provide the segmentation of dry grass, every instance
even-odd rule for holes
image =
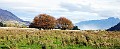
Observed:
[[[26,28],[26,29],[19,28],[9,29],[1,29],[0,27],[0,47],[3,48],[19,49],[44,49],[44,48],[51,49],[71,49],[69,48],[74,49],[81,48],[81,46],[84,46],[90,48],[92,47],[92,49],[94,48],[96,49],[113,48],[111,49],[116,48],[116,49],[119,48],[120,44],[120,32],[115,32],[99,31],[93,31],[89,30],[83,31],[76,31],[70,30],[72,31],[66,30],[44,30],[30,29]]]

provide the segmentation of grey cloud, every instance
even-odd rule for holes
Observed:
[[[92,9],[91,5],[86,5],[78,4],[66,3],[61,3],[60,6],[62,8],[64,8],[68,10],[69,11],[73,11],[71,12],[75,11],[88,12],[92,11]]]
[[[102,9],[104,10],[94,11],[95,14],[96,12],[99,16],[104,17],[116,17],[120,18],[120,11],[119,13],[120,10],[118,9],[114,10],[110,9]]]
[[[106,17],[115,16],[115,13],[113,11],[109,11],[105,10],[103,11],[98,11],[97,13],[101,16]]]
[[[79,12],[84,12],[95,13],[100,16],[103,17],[119,17],[120,19],[120,13],[119,15],[117,11],[120,11],[120,9],[101,9],[99,10],[92,7],[90,6],[92,5],[86,5],[78,4],[66,3],[62,3],[60,4],[61,8],[65,8],[66,9],[70,12],[78,11]],[[119,0],[115,0],[117,1]],[[119,7],[118,6],[118,8],[119,8]]]
[[[60,4],[61,8],[64,8],[68,10],[69,11],[76,11],[80,10],[80,7],[79,6],[75,4],[66,3],[62,3]]]

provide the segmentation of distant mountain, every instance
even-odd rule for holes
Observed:
[[[15,21],[22,22],[26,23],[27,26],[30,22],[28,21],[24,21],[21,19],[17,17],[17,16],[10,12],[6,10],[0,9],[0,21]]]
[[[120,23],[118,23],[118,24],[106,30],[109,31],[120,31]]]
[[[12,22],[12,20],[19,21],[23,21],[23,20],[19,18],[12,13],[6,10],[4,10],[0,9],[0,21],[7,21],[11,20]]]
[[[101,30],[110,28],[110,27],[115,25],[119,23],[120,21],[120,19],[118,18],[111,17],[107,19],[95,20],[83,21],[75,24],[81,29],[84,30],[93,30],[100,29]]]

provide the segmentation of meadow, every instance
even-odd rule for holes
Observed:
[[[120,49],[120,32],[118,31],[103,31],[97,30],[99,31],[91,30],[82,30],[78,31],[62,30],[46,30],[30,29],[22,29],[18,28],[8,29],[4,28],[6,29],[1,28],[3,29],[0,29],[0,49]]]

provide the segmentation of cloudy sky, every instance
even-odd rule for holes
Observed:
[[[82,21],[90,20],[105,19],[109,17],[116,17],[120,18],[120,0],[0,0],[0,8],[6,10],[10,11],[20,18],[24,20],[31,21],[32,21],[32,20],[36,15],[44,13],[51,15],[57,18],[62,17],[60,16],[64,17],[62,16],[66,17],[71,20],[75,23]]]

